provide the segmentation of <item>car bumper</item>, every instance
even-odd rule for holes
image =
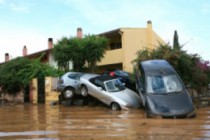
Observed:
[[[180,114],[160,114],[148,113],[151,115],[148,115],[152,118],[194,118],[196,116],[196,112],[194,109],[192,112]]]
[[[58,86],[57,87],[57,91],[61,91],[60,92],[64,91],[65,87],[66,86],[60,85]]]

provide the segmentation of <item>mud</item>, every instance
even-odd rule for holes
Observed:
[[[143,108],[139,109],[132,109],[128,111],[113,111],[106,107],[102,106],[93,107],[85,106],[76,106],[42,105],[21,104],[17,105],[0,105],[0,139],[13,140],[15,139],[58,140],[108,140],[157,140],[206,140],[210,139],[210,107],[206,107],[197,109],[197,114],[196,118],[188,119],[169,119],[153,118],[149,119],[145,117]]]

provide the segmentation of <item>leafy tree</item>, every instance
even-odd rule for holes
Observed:
[[[106,46],[107,48],[107,44],[108,40],[104,37],[101,37],[93,35],[89,35],[84,38],[84,44],[83,42],[84,48],[83,46],[84,51],[83,52],[86,57],[85,58],[86,61],[88,65],[88,68],[90,68],[91,72],[94,72],[96,65],[97,62],[102,61],[100,60],[104,57]]]
[[[176,30],[175,30],[174,34],[173,43],[173,48],[175,49],[179,49],[179,51],[181,47],[179,43],[178,34]]]
[[[19,57],[8,62],[2,65],[1,64],[0,71],[1,75],[0,76],[0,84],[3,91],[6,92],[10,94],[15,94],[21,90],[24,87],[29,84],[29,83],[33,78],[37,77],[41,74],[45,76],[59,76],[61,72],[58,71],[47,64],[44,64],[40,62],[41,56],[40,58],[31,60],[27,59],[28,58]]]
[[[84,67],[85,63],[85,58],[86,54],[83,54],[83,39],[77,38],[70,38],[69,41],[69,51],[71,51],[70,61],[74,62],[73,63],[73,70],[76,71],[82,71]]]
[[[85,63],[82,47],[82,39],[72,37],[68,38],[64,37],[55,45],[53,53],[54,56],[56,61],[57,61],[59,68],[65,70],[65,71],[69,71],[69,66],[70,62],[73,62],[73,67],[74,71],[81,71],[83,68]]]
[[[10,61],[2,65],[1,64],[0,71],[1,75],[0,76],[0,83],[2,90],[7,92],[10,93],[15,93],[20,91],[22,87],[22,83],[21,79],[19,79],[17,72],[24,68],[24,64],[25,66],[28,62],[29,64],[29,60],[20,58],[16,58],[18,59],[12,60]]]
[[[69,70],[69,62],[71,58],[70,58],[72,54],[72,53],[69,49],[70,47],[69,46],[70,42],[68,38],[66,37],[64,37],[60,40],[59,40],[57,44],[55,44],[53,52],[54,57],[57,62],[59,69],[67,71]]]
[[[53,52],[55,59],[58,63],[58,66],[66,71],[70,70],[69,69],[69,62],[72,62],[73,64],[73,70],[76,71],[82,71],[84,68],[86,62],[88,65],[88,69],[89,67],[93,73],[97,62],[100,61],[103,56],[104,55],[107,42],[107,38],[92,35],[88,35],[84,37],[86,38],[76,38],[72,37],[68,38],[65,37],[60,40],[55,46],[54,52]]]

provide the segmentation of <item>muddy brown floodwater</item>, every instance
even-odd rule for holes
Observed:
[[[82,106],[65,106],[37,105],[26,104],[22,105],[6,105],[0,106],[0,139],[7,139],[11,140],[18,139],[43,140],[99,140],[97,139],[104,140],[148,140],[187,140],[206,140],[210,139],[210,107],[201,108],[197,109],[197,117],[192,119],[160,119],[162,118],[149,119],[145,117],[143,109],[134,109],[127,111],[113,111],[108,108],[101,106],[94,107]]]

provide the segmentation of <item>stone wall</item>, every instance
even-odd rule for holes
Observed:
[[[24,101],[24,95],[22,91],[20,92],[15,95],[11,95],[7,93],[1,93],[1,95],[0,99],[4,100],[8,102],[23,103]]]

